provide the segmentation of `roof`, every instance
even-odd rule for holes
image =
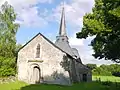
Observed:
[[[56,40],[55,45],[62,49],[65,52],[72,56],[73,58],[74,54],[71,47],[70,47],[69,42],[67,40],[64,40],[64,41],[62,40],[63,38],[62,37],[59,37],[59,40]],[[64,38],[64,39],[66,39]]]
[[[73,57],[75,57],[75,55],[72,49],[69,44],[68,37],[67,38],[66,28],[65,15],[64,7],[63,6],[61,17],[60,26],[59,33],[59,37],[58,35],[55,43],[56,47],[57,46],[65,52]]]
[[[18,52],[23,48],[34,39],[39,35],[40,35],[45,39],[51,44],[55,47],[57,48],[68,55],[73,58],[73,56],[72,56],[57,46],[51,41],[43,35],[40,33],[39,33],[36,35],[24,45],[18,50]]]

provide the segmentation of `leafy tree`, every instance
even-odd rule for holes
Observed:
[[[85,15],[83,19],[83,26],[82,31],[77,33],[77,38],[85,38],[85,39],[90,36],[95,36],[95,38],[91,41],[91,45],[94,51],[93,57],[100,59],[104,58],[106,60],[111,60],[115,62],[120,63],[120,0],[95,0],[95,6],[92,11],[94,12]]]
[[[90,68],[92,70],[97,68],[97,65],[95,64],[87,64],[86,66]]]
[[[0,77],[10,76],[13,75],[11,76],[15,75],[16,71],[16,67],[15,58],[11,58],[1,57],[0,55]]]
[[[15,53],[16,55],[15,56],[17,57],[17,54],[19,50],[22,46],[21,44],[17,44],[15,49]]]
[[[14,57],[16,44],[16,36],[15,38],[19,25],[15,23],[16,17],[16,13],[14,12],[14,8],[6,2],[1,6],[0,18],[0,22],[1,20],[0,25],[0,56],[7,57]]]
[[[106,65],[103,64],[101,65],[100,66],[95,68],[95,69],[92,70],[92,74],[94,75],[107,76],[113,76],[111,75],[115,76],[119,76],[120,78],[120,65],[118,64],[116,64]]]
[[[19,27],[19,24],[15,23],[16,17],[16,12],[15,14],[14,9],[10,4],[9,6],[8,2],[6,2],[1,6],[0,11],[1,9],[0,14],[0,76],[6,76],[15,75],[15,70],[16,66],[15,62],[16,56],[16,34]]]

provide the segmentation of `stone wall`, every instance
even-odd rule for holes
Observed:
[[[67,55],[66,54],[57,48],[49,42],[44,37],[40,35],[39,35],[36,37],[24,47],[19,51],[18,56],[17,64],[18,68],[18,79],[29,83],[33,83],[31,78],[32,74],[32,66],[34,65],[38,65],[40,68],[41,72],[41,76],[43,79],[42,83],[43,82],[54,83],[59,84],[63,83],[66,84],[70,84],[70,79],[68,71],[65,71],[63,67],[59,64],[63,61],[63,57]],[[39,43],[40,45],[40,58],[36,58],[36,48]],[[57,70],[57,77],[56,75],[54,79],[54,75]]]
[[[0,78],[0,84],[5,83],[14,82],[18,79],[17,78],[13,76],[9,76],[9,77]]]
[[[92,81],[92,71],[84,65],[80,63],[77,63],[76,61],[76,70],[78,78],[79,78],[79,82],[82,82],[83,80],[83,74],[86,74],[87,78],[86,76],[87,79],[87,83],[88,82]]]

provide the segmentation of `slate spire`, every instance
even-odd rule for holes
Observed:
[[[68,54],[72,56],[74,55],[72,51],[72,48],[70,47],[67,35],[66,30],[65,16],[64,4],[63,6],[62,11],[60,26],[59,33],[59,34],[56,38],[56,40],[55,45],[62,49],[64,51]]]
[[[63,5],[61,18],[59,33],[59,36],[67,36],[66,31],[66,27],[65,16],[64,3]]]

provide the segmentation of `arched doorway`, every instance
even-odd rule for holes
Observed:
[[[33,68],[33,79],[34,83],[40,83],[40,76],[41,78],[40,68],[36,66],[34,67]]]

